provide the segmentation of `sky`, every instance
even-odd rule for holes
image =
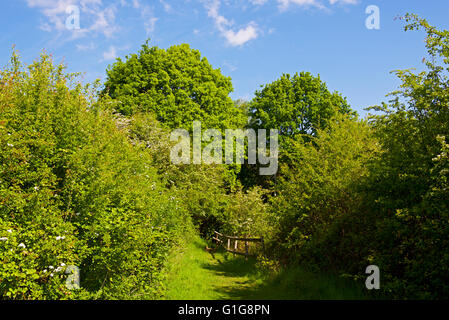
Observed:
[[[388,100],[385,95],[397,88],[400,83],[391,71],[410,68],[422,69],[422,59],[425,55],[424,34],[418,31],[404,32],[404,22],[395,18],[408,12],[417,14],[439,28],[449,29],[449,1],[443,0],[197,0],[0,0],[0,26],[3,31],[0,36],[0,67],[5,66],[10,59],[13,44],[19,52],[24,63],[32,63],[44,49],[53,56],[55,61],[65,63],[69,72],[83,72],[83,82],[91,82],[98,78],[104,81],[107,67],[118,57],[124,58],[127,54],[136,53],[148,38],[151,45],[165,48],[182,43],[187,43],[207,58],[214,68],[220,68],[223,74],[232,78],[234,90],[230,96],[234,99],[251,99],[260,87],[277,79],[284,73],[292,74],[307,71],[320,76],[330,90],[339,92],[346,97],[353,108],[363,115],[365,108]]]

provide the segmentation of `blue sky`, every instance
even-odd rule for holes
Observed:
[[[422,68],[421,60],[425,53],[422,32],[403,32],[403,22],[393,19],[408,12],[418,14],[440,28],[449,29],[449,0],[212,0],[19,0],[11,1],[1,0],[0,25],[3,31],[0,37],[0,63],[3,67],[9,60],[12,45],[15,44],[25,62],[30,63],[43,49],[52,54],[57,62],[66,62],[70,71],[83,72],[85,81],[92,81],[97,78],[104,79],[106,67],[118,57],[137,52],[147,38],[151,38],[151,44],[164,48],[181,43],[188,43],[203,54],[215,68],[220,68],[225,75],[232,77],[234,87],[233,98],[252,99],[255,89],[276,79],[282,74],[309,71],[315,75],[319,74],[331,90],[337,90],[347,97],[352,107],[363,114],[363,108],[385,101],[385,95],[395,89],[399,83],[391,71],[397,69]],[[368,29],[364,23],[369,15],[365,11],[369,5],[377,5],[380,13],[380,29]],[[74,6],[79,9],[79,29],[73,29],[75,20],[71,19]]]

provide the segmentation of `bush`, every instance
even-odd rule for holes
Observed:
[[[379,149],[378,144],[366,122],[359,121],[342,115],[332,119],[327,130],[318,130],[316,137],[311,139],[307,135],[305,141],[300,137],[293,142],[285,156],[286,161],[281,167],[281,176],[276,187],[277,195],[271,198],[273,223],[277,228],[274,244],[274,249],[281,259],[296,263],[303,260],[310,268],[338,272],[348,270],[348,264],[357,269],[363,256],[356,245],[361,239],[354,236],[354,231],[366,230],[363,219],[357,218],[358,210],[363,202],[359,181],[366,179],[369,172],[367,166],[369,159],[375,156]],[[279,250],[276,243],[280,243],[283,250]]]
[[[182,233],[190,228],[190,216],[169,196],[162,179],[152,164],[153,160],[149,151],[131,142],[124,131],[117,128],[117,123],[105,106],[108,101],[96,101],[94,97],[95,87],[79,85],[75,75],[65,74],[63,65],[55,66],[48,55],[44,54],[25,71],[14,52],[11,65],[1,71],[0,86],[0,164],[0,238],[0,298],[16,299],[107,298],[135,299],[159,297],[163,292],[163,270],[167,255]],[[65,267],[75,265],[81,268],[81,290],[69,291],[65,285]]]
[[[391,102],[376,108],[384,113],[372,119],[384,151],[381,157],[373,165],[368,196],[372,204],[370,210],[376,213],[375,220],[377,230],[372,248],[372,257],[383,271],[386,289],[395,297],[426,298],[441,298],[449,296],[448,273],[449,226],[448,221],[449,208],[448,185],[449,171],[447,159],[447,140],[449,136],[449,90],[448,86],[449,78],[447,71],[449,31],[441,31],[414,15],[407,15],[403,18],[408,22],[405,30],[422,29],[426,32],[426,48],[431,58],[422,59],[428,69],[417,74],[409,70],[397,71],[397,75],[402,82],[401,88],[392,94]]]

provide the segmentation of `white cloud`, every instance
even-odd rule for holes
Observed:
[[[78,51],[87,51],[96,49],[96,45],[95,44],[91,42],[92,43],[90,43],[86,45],[81,44],[77,44],[76,47]]]
[[[152,18],[148,18],[148,20],[144,22],[144,26],[147,33],[148,34],[152,33],[155,29],[155,25],[158,20],[158,18],[154,17],[150,17]]]
[[[332,5],[337,3],[346,4],[357,4],[358,2],[358,0],[329,0],[330,4]]]
[[[208,16],[214,20],[216,28],[218,29],[222,36],[226,39],[228,44],[232,46],[240,46],[244,44],[249,41],[257,38],[259,34],[259,30],[257,24],[251,21],[246,28],[242,28],[237,31],[232,30],[231,27],[234,24],[223,16],[219,14],[220,0],[213,0],[205,3],[205,6],[207,10]]]
[[[95,12],[95,9],[90,9],[85,11],[96,17],[96,21],[87,29],[90,31],[95,31],[93,32],[103,33],[107,37],[112,37],[114,33],[115,33],[120,29],[115,22],[115,15],[116,9],[114,6],[110,6],[102,10]]]
[[[147,5],[142,5],[141,10],[140,8],[141,14],[141,16],[144,22],[144,27],[146,31],[147,35],[148,34],[152,33],[155,29],[156,22],[158,21],[158,18],[154,16],[153,11],[151,7]]]
[[[325,8],[319,0],[278,0],[279,7],[280,11],[284,11],[287,10],[291,3],[292,4],[293,4],[306,7],[311,7],[311,6],[323,9]]]
[[[70,30],[73,34],[73,38],[77,38],[82,37],[90,33],[99,33],[109,37],[119,30],[115,20],[115,4],[103,6],[101,0],[26,0],[29,7],[35,8],[39,9],[48,21],[40,25],[40,29],[47,31],[59,31],[57,32],[69,31],[66,26],[66,21],[69,16],[66,10],[71,6],[77,6],[80,10],[81,28],[76,30]]]
[[[116,16],[121,7],[130,7],[138,11],[142,20],[143,26],[148,34],[154,31],[156,23],[159,19],[154,16],[152,8],[143,1],[139,0],[109,0],[105,1],[99,0],[25,0],[29,7],[38,9],[47,19],[38,27],[42,30],[48,32],[57,31],[59,36],[64,32],[70,32],[70,36],[65,40],[72,40],[82,38],[91,35],[102,35],[108,38],[114,37],[121,29],[117,21]],[[66,10],[71,6],[75,6],[79,9],[80,17],[80,29],[69,29],[66,26],[66,21],[70,15]],[[160,0],[166,11],[171,11],[171,6],[162,0]]]
[[[256,5],[261,5],[265,4],[268,0],[250,0],[251,4]]]
[[[39,29],[40,29],[46,32],[51,32],[52,30],[52,26],[51,28],[50,24],[46,23],[42,23],[39,27]]]
[[[117,56],[117,50],[115,46],[110,46],[108,50],[108,51],[103,52],[103,61],[109,61],[115,59]]]
[[[227,62],[229,61],[225,61],[224,60],[223,65],[227,68],[232,72],[236,71],[238,69],[234,64]]]
[[[165,12],[169,13],[173,10],[172,9],[171,5],[163,0],[159,0],[159,1],[162,5],[164,9]]]
[[[141,4],[139,0],[133,0],[132,3],[133,8],[137,9],[140,8]]]
[[[284,11],[288,9],[288,7],[292,4],[300,6],[309,7],[316,7],[320,9],[326,9],[328,8],[324,5],[322,0],[277,0],[279,7],[280,11]],[[330,5],[341,4],[351,4],[353,5],[358,3],[358,0],[329,0]]]
[[[214,20],[216,27],[222,36],[226,39],[228,44],[232,46],[240,46],[254,39],[258,38],[261,33],[262,33],[257,24],[253,21],[249,22],[248,25],[237,30],[233,29],[234,22],[220,14],[219,9],[222,2],[219,0],[201,0],[206,8],[208,16]],[[290,6],[294,5],[307,8],[309,7],[313,7],[324,10],[328,10],[327,1],[331,7],[332,6],[337,4],[348,5],[353,5],[358,3],[358,0],[276,0],[280,11],[286,11]],[[252,5],[259,6],[263,5],[269,1],[267,0],[248,0]],[[269,29],[268,34],[274,33],[274,29]],[[226,4],[228,4],[228,1],[222,1]]]
[[[253,39],[255,39],[258,37],[258,33],[257,26],[252,24],[251,24],[244,28],[243,28],[235,32],[232,30],[225,30],[223,34],[227,40],[230,45],[235,46],[240,46]]]
[[[154,31],[156,23],[159,19],[154,16],[152,7],[148,5],[140,0],[120,0],[121,6],[126,7],[131,7],[139,11],[141,19],[143,20],[144,28],[148,34]],[[163,0],[159,0],[164,7],[164,10],[167,12],[171,11],[171,7],[167,2],[166,4]]]

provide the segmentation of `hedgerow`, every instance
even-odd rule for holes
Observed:
[[[27,67],[22,66],[15,52],[10,65],[1,71],[0,86],[0,260],[0,298],[8,299],[120,298],[124,299],[155,298],[163,293],[163,271],[168,253],[182,233],[191,228],[190,219],[186,212],[168,193],[161,176],[154,167],[154,160],[149,150],[131,141],[125,131],[119,128],[105,101],[95,99],[96,86],[81,86],[75,74],[66,74],[62,65],[55,65],[47,54],[42,54],[39,60]],[[65,270],[71,264],[81,269],[81,289],[69,291],[65,284],[67,277]]]

